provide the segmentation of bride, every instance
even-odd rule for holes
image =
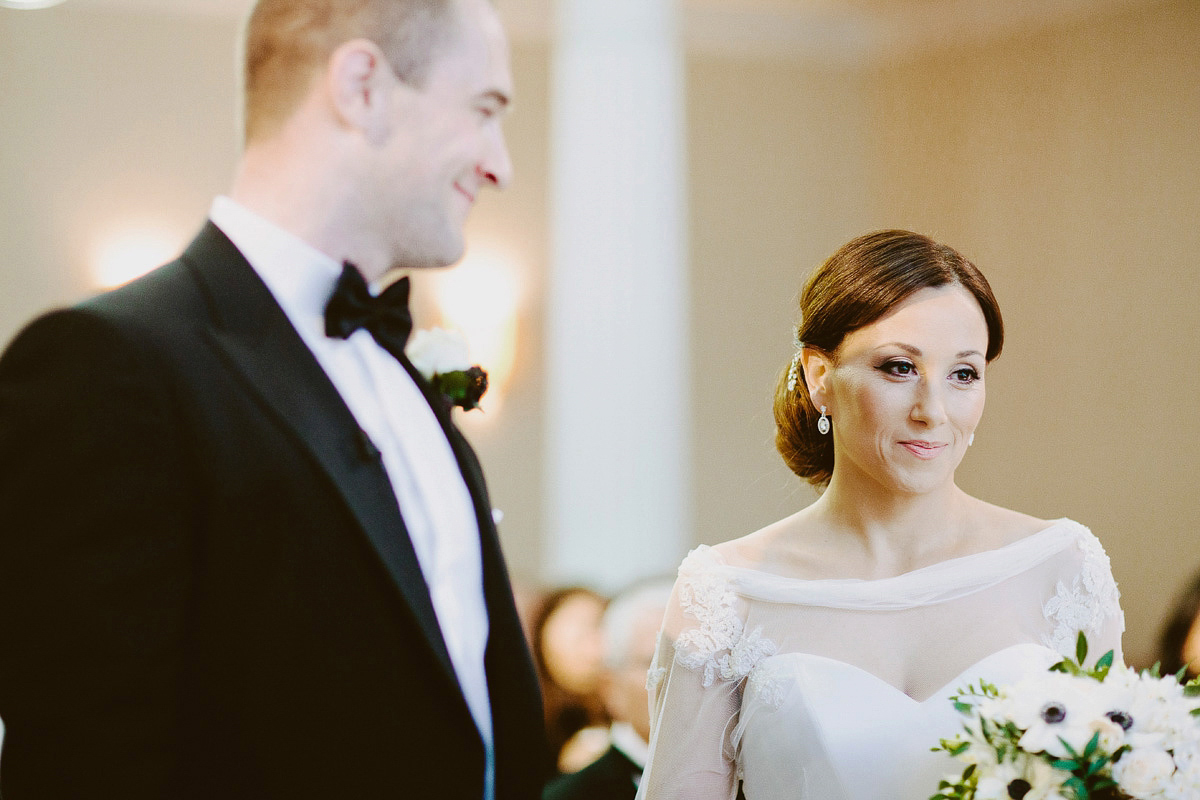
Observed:
[[[650,756],[638,800],[730,800],[741,785],[747,800],[924,800],[936,791],[939,778],[961,772],[962,765],[929,748],[961,730],[962,721],[947,697],[974,680],[1005,684],[1073,653],[1077,633],[1086,632],[1093,655],[1115,648],[1118,661],[1124,621],[1106,554],[1088,529],[1068,519],[1042,520],[970,497],[954,483],[955,470],[972,442],[984,409],[986,369],[1002,348],[1003,322],[990,286],[976,267],[951,248],[909,231],[882,231],[851,240],[817,269],[803,290],[797,352],[776,393],[777,448],[792,471],[824,490],[813,505],[743,538],[693,551],[682,564],[649,678],[653,724]]]

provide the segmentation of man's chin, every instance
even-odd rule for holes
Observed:
[[[409,269],[436,269],[454,266],[461,262],[465,254],[465,245],[461,240],[453,247],[448,246],[437,250],[423,253],[404,253],[396,265],[398,268]]]

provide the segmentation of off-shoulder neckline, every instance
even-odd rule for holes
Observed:
[[[731,574],[743,574],[816,587],[842,585],[882,586],[921,579],[949,571],[959,571],[979,563],[1013,559],[1021,561],[1025,551],[1032,551],[1031,555],[1049,555],[1061,548],[1055,540],[1070,535],[1092,535],[1087,527],[1067,517],[1051,520],[1046,527],[1001,546],[955,557],[894,575],[881,578],[800,578],[773,573],[756,567],[731,564],[720,551],[707,545],[700,545],[689,553],[684,565],[690,560],[705,561]]]

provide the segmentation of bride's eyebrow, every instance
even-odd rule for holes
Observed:
[[[889,348],[897,348],[914,356],[919,357],[923,355],[922,351],[915,346],[900,342],[889,342],[874,348],[877,351]],[[955,356],[956,359],[961,359],[973,356],[984,357],[980,351],[973,349],[959,352]]]
[[[880,345],[874,349],[877,351],[892,347],[900,349],[914,356],[921,356],[922,352],[920,349],[912,345],[899,342],[891,342]]]

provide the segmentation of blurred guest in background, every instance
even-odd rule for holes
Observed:
[[[649,713],[646,679],[655,651],[658,633],[673,585],[672,578],[657,578],[634,585],[611,600],[602,618],[603,667],[600,679],[600,694],[612,722],[607,732],[607,748],[599,758],[580,771],[551,780],[543,796],[543,800],[633,800],[647,756],[649,733]]]
[[[1179,596],[1165,620],[1159,636],[1159,650],[1157,659],[1160,663],[1162,674],[1174,674],[1186,665],[1189,678],[1196,677],[1200,672],[1200,628],[1197,624],[1197,618],[1200,613],[1200,573],[1197,573]]]
[[[572,586],[552,590],[544,598],[540,609],[533,619],[532,632],[534,658],[541,682],[549,750],[557,768],[560,754],[567,743],[583,729],[598,725],[607,727],[608,721],[599,692],[599,682],[602,666],[602,647],[600,621],[608,599],[593,590],[580,586]],[[592,760],[588,756],[580,763],[566,763],[567,772]]]

